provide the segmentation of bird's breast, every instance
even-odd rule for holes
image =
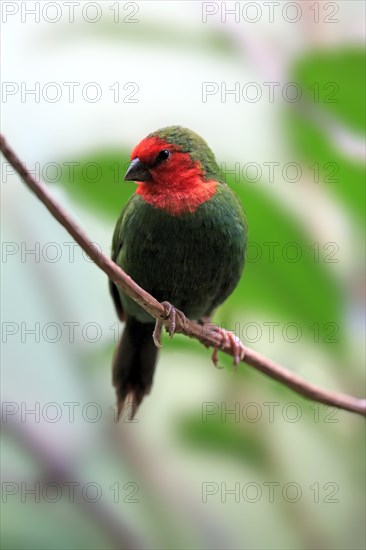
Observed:
[[[160,301],[169,301],[193,319],[209,314],[237,283],[243,266],[245,246],[245,230],[240,214],[224,202],[221,206],[214,201],[208,201],[201,205],[195,212],[173,215],[144,201],[143,197],[138,197],[133,207],[127,211],[122,225],[123,245],[117,261],[136,282]],[[126,311],[132,307],[127,299]]]

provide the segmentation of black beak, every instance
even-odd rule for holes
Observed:
[[[147,167],[147,166],[142,163],[139,159],[140,158],[136,158],[132,160],[132,161],[125,175],[124,180],[127,181],[149,181],[152,179]]]

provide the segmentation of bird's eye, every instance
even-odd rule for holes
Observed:
[[[159,152],[157,156],[157,160],[162,161],[167,159],[170,155],[170,151],[166,150],[163,150]]]

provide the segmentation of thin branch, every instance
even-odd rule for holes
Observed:
[[[80,246],[97,265],[117,285],[130,297],[156,319],[162,319],[163,323],[167,324],[166,313],[163,305],[131,279],[126,273],[109,258],[99,251],[84,232],[76,224],[66,211],[62,208],[52,196],[44,184],[35,180],[14,152],[8,145],[4,137],[0,135],[0,150],[8,161],[27,185],[45,205],[54,217],[61,223]],[[305,397],[321,403],[360,414],[366,416],[366,399],[359,399],[349,395],[326,390],[308,382],[296,374],[249,348],[245,347],[245,355],[242,361],[283,384]],[[176,332],[184,334],[199,341],[207,347],[221,348],[222,338],[218,332],[188,320],[185,326],[177,315],[176,324]],[[221,349],[227,354],[234,355],[228,339]]]

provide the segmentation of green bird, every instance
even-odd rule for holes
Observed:
[[[241,205],[232,190],[220,178],[220,171],[214,155],[204,140],[191,130],[178,126],[170,126],[151,133],[134,148],[131,155],[131,162],[124,179],[137,182],[137,188],[123,209],[115,228],[112,244],[112,259],[144,289],[166,305],[168,317],[180,310],[190,319],[204,322],[211,318],[214,311],[234,291],[243,270],[247,237],[247,225]],[[126,401],[131,401],[133,417],[145,395],[151,390],[158,351],[153,338],[155,320],[110,280],[110,288],[119,319],[125,322],[125,328],[115,354],[113,364],[113,383],[116,389],[119,416]],[[236,364],[242,352],[231,338]]]

